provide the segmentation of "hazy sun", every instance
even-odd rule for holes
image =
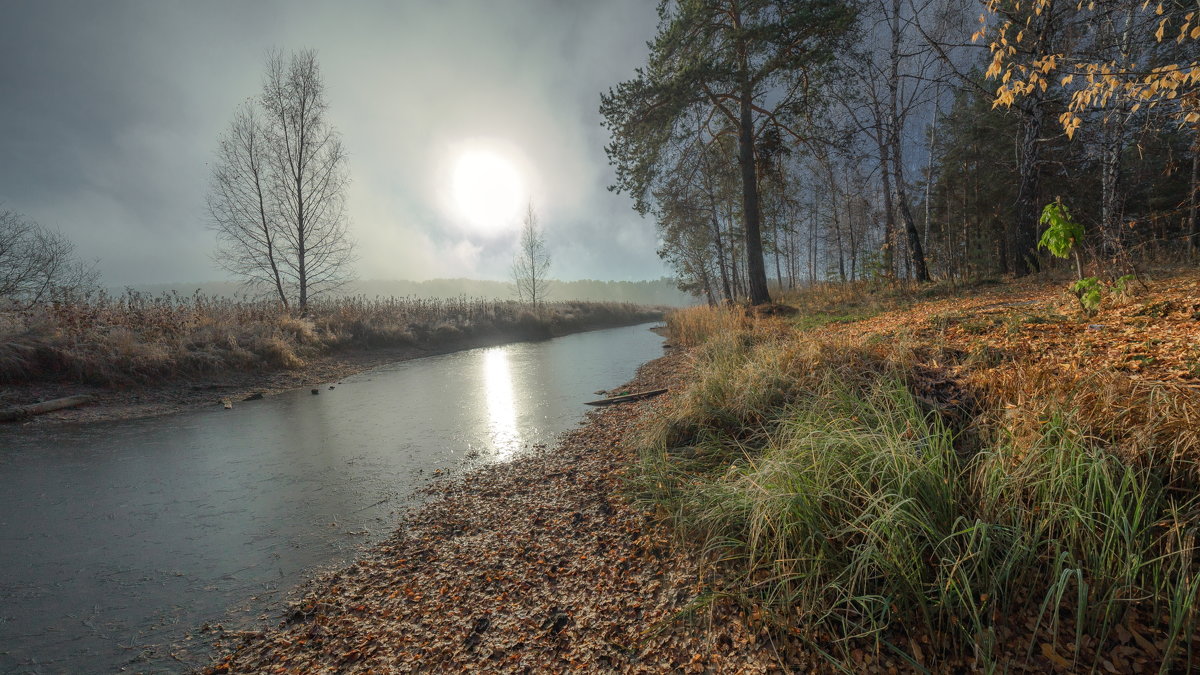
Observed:
[[[484,231],[495,231],[517,222],[522,204],[523,187],[520,173],[514,164],[500,155],[488,150],[467,150],[459,155],[453,166],[451,192],[454,205],[459,215],[473,226]]]

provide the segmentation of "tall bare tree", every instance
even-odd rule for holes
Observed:
[[[250,284],[271,287],[284,307],[290,306],[280,263],[280,222],[273,183],[270,147],[262,114],[252,102],[247,102],[237,110],[229,129],[220,139],[208,199],[209,212],[220,242],[215,260],[224,269],[239,276]]]
[[[230,128],[221,140],[209,195],[209,211],[221,241],[218,262],[250,284],[270,287],[284,305],[306,308],[311,297],[345,283],[353,257],[353,242],[347,234],[344,193],[349,181],[346,168],[347,157],[338,132],[327,122],[325,89],[314,50],[303,50],[286,57],[279,51],[270,53],[261,96],[238,109]]]
[[[519,242],[519,247],[513,263],[512,273],[519,299],[531,303],[536,309],[543,303],[548,294],[549,282],[547,275],[552,261],[546,246],[534,207],[531,201],[527,207]]]
[[[94,285],[96,278],[94,268],[78,260],[74,254],[74,245],[63,235],[48,229],[10,210],[0,210],[0,304],[32,305],[43,301],[55,291],[74,290]]]

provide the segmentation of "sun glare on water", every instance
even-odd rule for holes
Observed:
[[[499,154],[486,150],[468,150],[459,155],[453,166],[451,192],[454,205],[460,217],[477,229],[486,232],[498,231],[518,222],[522,204],[523,186],[520,173],[514,164]]]

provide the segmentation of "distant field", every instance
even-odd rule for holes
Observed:
[[[334,297],[364,296],[368,298],[410,297],[423,299],[454,298],[462,296],[495,300],[517,300],[516,293],[512,282],[456,278],[421,281],[395,280],[362,280],[348,283]],[[675,280],[664,278],[650,281],[600,281],[594,280],[554,281],[550,283],[550,301],[621,302],[678,307],[696,304],[696,298],[677,289]],[[183,282],[132,286],[132,290],[153,295],[174,292],[183,295],[190,295],[197,291],[210,297],[239,298],[246,296],[246,288],[235,282],[210,282]],[[125,287],[109,288],[110,294],[119,295],[126,291]]]
[[[626,303],[572,302],[549,303],[537,309],[515,301],[463,297],[446,299],[340,297],[315,301],[304,316],[284,310],[273,302],[168,293],[153,295],[132,291],[116,296],[101,294],[76,300],[47,303],[24,311],[0,313],[0,383],[13,384],[40,381],[70,381],[100,385],[147,383],[227,370],[300,369],[308,359],[342,349],[406,346],[445,346],[482,337],[540,338],[607,326],[625,325],[662,318],[664,309]]]

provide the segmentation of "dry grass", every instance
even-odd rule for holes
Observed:
[[[984,279],[966,285],[941,282],[923,284],[907,281],[899,281],[888,283],[883,281],[819,282],[800,288],[778,291],[775,295],[777,301],[797,309],[801,315],[850,315],[862,317],[875,315],[881,312],[906,308],[918,303],[996,287],[999,282]]]
[[[721,307],[697,306],[683,310],[670,311],[665,318],[673,341],[684,347],[695,347],[716,336],[740,335],[748,339],[760,340],[780,337],[788,332],[789,326],[777,317],[763,314],[740,306]]]
[[[1200,273],[1176,273],[1134,288],[1129,294],[1106,296],[1098,313],[1085,315],[1062,283],[1029,281],[1011,285],[988,285],[843,322],[827,321],[811,329],[813,322],[802,315],[796,323],[821,341],[848,340],[855,344],[909,342],[924,366],[941,370],[970,390],[997,418],[988,426],[1027,436],[1056,408],[1071,411],[1074,425],[1127,460],[1172,469],[1173,474],[1200,478]],[[802,305],[834,312],[841,311],[822,302],[836,302],[842,292],[861,305],[860,288],[817,292],[817,300],[801,300]]]
[[[131,292],[117,298],[101,294],[43,305],[18,313],[0,314],[0,384],[59,379],[101,385],[144,383],[231,369],[244,370],[292,369],[302,367],[307,360],[340,349],[406,346],[443,346],[470,339],[494,336],[518,339],[542,338],[590,328],[660,319],[661,310],[620,303],[563,302],[546,305],[538,311],[520,303],[466,298],[439,300],[346,298],[316,302],[305,316],[290,313],[269,302],[175,295],[150,296]]]
[[[698,306],[685,311],[675,311],[667,315],[666,322],[673,340],[681,346],[688,347],[698,346],[713,336],[719,334],[731,334],[740,332],[749,327],[752,321],[745,313],[730,311],[725,308],[705,306]]]
[[[1107,371],[1071,374],[1040,364],[1007,364],[965,374],[964,380],[987,401],[991,417],[988,427],[1002,429],[1018,438],[1035,438],[1038,428],[1056,411],[1070,411],[1073,424],[1091,440],[1106,447],[1129,463],[1167,469],[1172,480],[1181,479],[1193,482],[1200,478],[1200,389],[1184,383],[1133,379],[1123,373]]]
[[[1186,367],[1200,314],[1187,298],[1197,279],[1191,276],[1163,282],[1145,297],[1113,304],[1098,317],[1076,315],[1057,289],[1025,284],[925,302],[905,298],[899,311],[862,298],[870,289],[818,288],[796,302],[810,313],[790,318],[752,319],[739,308],[683,310],[668,318],[680,344],[695,344],[691,382],[644,437],[636,490],[685,534],[699,540],[722,572],[714,577],[714,593],[747,604],[792,638],[820,648],[840,666],[862,665],[861,650],[901,654],[915,666],[984,670],[1037,669],[1125,672],[1192,667],[1200,615],[1195,516],[1200,512],[1200,389]],[[1106,354],[1136,355],[1137,361],[1104,358]],[[1074,341],[1090,340],[1082,350],[1063,349]]]
[[[908,288],[903,286],[894,288],[886,287],[874,282],[858,281],[845,283],[826,282],[816,283],[802,288],[783,291],[776,294],[776,300],[798,309],[804,314],[839,312],[861,307],[867,307],[877,311],[893,308],[909,295]]]

